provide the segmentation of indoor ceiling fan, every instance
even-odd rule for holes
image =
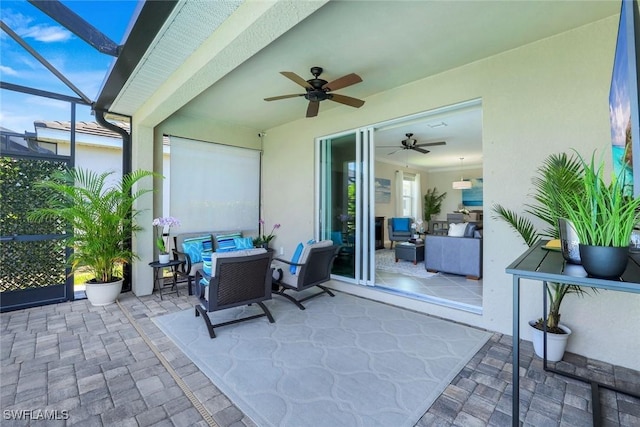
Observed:
[[[393,154],[401,150],[414,150],[421,153],[426,154],[431,152],[421,147],[435,146],[446,145],[446,142],[442,141],[439,142],[425,143],[418,144],[416,139],[413,137],[413,133],[406,133],[406,139],[401,141],[401,146],[396,150],[387,154],[389,155]],[[379,146],[375,148],[393,148],[399,146]]]
[[[322,67],[313,67],[309,70],[314,77],[313,79],[305,80],[294,72],[284,71],[280,73],[306,89],[306,93],[285,95],[265,98],[265,101],[271,101],[302,96],[309,101],[306,117],[313,117],[317,116],[320,102],[326,99],[356,108],[360,107],[366,103],[362,100],[347,96],[333,93],[333,91],[347,87],[362,81],[361,77],[354,73],[346,75],[330,82],[319,78],[320,74],[324,71]]]

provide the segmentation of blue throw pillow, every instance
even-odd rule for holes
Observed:
[[[201,237],[189,238],[184,240],[182,244],[182,249],[184,253],[188,254],[190,258],[192,263],[198,263],[202,261],[201,253],[205,250],[205,247],[207,247],[211,250],[211,236],[199,236]]]
[[[243,234],[239,233],[234,233],[222,235],[215,236],[216,240],[217,246],[216,252],[228,252],[236,250],[236,245],[234,239],[237,238],[241,238]]]
[[[292,257],[291,262],[294,263],[298,263],[299,260],[303,250],[304,246],[302,243],[299,243]],[[297,266],[291,264],[290,269],[290,273],[292,274],[296,274],[297,270]]]
[[[475,237],[476,225],[477,224],[468,223],[465,229],[464,233],[464,237],[468,237],[472,238]]]
[[[254,248],[253,239],[249,237],[238,238],[237,237],[233,239],[234,241],[236,251],[237,250],[250,249]]]
[[[411,231],[410,230],[410,218],[393,218],[392,222],[393,220],[392,226],[394,231],[407,232]]]
[[[209,275],[213,274],[212,273],[212,252],[210,251],[203,251],[201,255],[202,260],[203,264],[202,268],[204,272],[205,273]]]

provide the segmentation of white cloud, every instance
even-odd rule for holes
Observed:
[[[12,76],[17,76],[18,74],[18,72],[12,68],[7,66],[0,65],[0,74],[4,74]]]
[[[38,25],[25,29],[22,35],[25,38],[32,38],[38,41],[47,43],[56,42],[63,42],[71,39],[72,33],[61,27],[44,25]]]
[[[63,42],[72,38],[72,33],[60,26],[45,24],[36,24],[33,18],[10,10],[5,10],[3,13],[3,19],[8,26],[20,36],[25,39],[30,38],[44,43]]]

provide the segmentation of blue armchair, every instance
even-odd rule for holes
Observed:
[[[413,233],[412,226],[413,222],[413,218],[407,217],[398,217],[394,218],[388,218],[388,230],[389,238],[391,242],[390,249],[393,249],[393,241],[400,241],[405,242],[411,239]]]

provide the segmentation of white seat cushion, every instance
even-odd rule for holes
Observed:
[[[298,267],[295,274],[291,273],[290,269],[290,265],[276,260],[273,265],[274,268],[278,268],[282,270],[282,282],[287,285],[296,288],[298,287],[299,272],[301,267]],[[332,240],[323,240],[310,244],[305,244],[299,260],[296,264],[304,264],[307,260],[311,249],[319,247],[325,247],[334,245]]]
[[[212,278],[215,275],[217,263],[217,260],[221,258],[227,258],[234,257],[247,256],[259,254],[267,252],[267,250],[263,248],[254,248],[252,249],[240,250],[228,252],[214,252],[212,255],[212,270],[211,274]]]

